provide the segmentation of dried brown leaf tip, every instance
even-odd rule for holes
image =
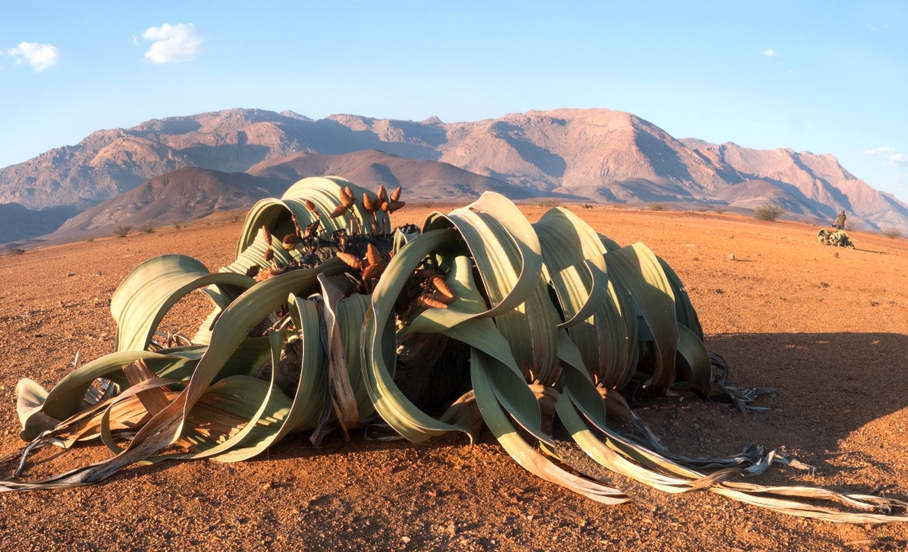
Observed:
[[[317,214],[317,212],[316,207],[314,203],[307,199],[304,201],[306,206],[309,211]]]
[[[270,248],[266,250],[264,254],[264,258],[266,262],[270,262],[273,261],[274,257],[274,253],[273,249]]]
[[[363,263],[361,259],[351,254],[343,252],[337,252],[336,256],[340,259],[346,264],[352,268],[359,270],[363,270]]]
[[[260,270],[254,278],[257,282],[261,282],[275,276],[275,270],[269,268],[265,268]]]
[[[339,217],[343,215],[347,212],[347,206],[342,204],[335,208],[330,215],[330,218],[335,218]]]
[[[401,187],[397,187],[391,194],[390,196],[390,200],[391,202],[395,202],[399,201],[401,195],[402,189]]]
[[[387,209],[389,213],[392,213],[398,210],[406,205],[406,202],[396,201],[391,201],[388,205],[388,209]]]
[[[415,304],[420,308],[427,309],[432,308],[447,309],[449,304],[439,299],[439,294],[423,294],[418,297]]]

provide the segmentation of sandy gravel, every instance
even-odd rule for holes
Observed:
[[[632,550],[908,550],[908,524],[852,526],[787,517],[705,492],[667,496],[615,475],[608,480],[635,498],[635,504],[607,508],[533,477],[513,462],[490,437],[471,447],[455,436],[421,444],[368,442],[358,435],[348,444],[333,434],[316,450],[302,437],[290,438],[257,459],[236,465],[202,461],[129,468],[97,486],[68,490],[0,495],[0,550]],[[859,493],[884,484],[885,494],[908,500],[908,396],[905,371],[908,352],[908,242],[854,232],[855,251],[816,245],[816,227],[784,222],[765,223],[732,215],[595,208],[574,211],[600,231],[623,244],[642,241],[671,264],[687,285],[706,332],[708,347],[729,360],[733,383],[777,388],[778,397],[760,399],[769,412],[745,415],[724,404],[663,398],[638,403],[634,408],[674,450],[690,454],[728,454],[750,441],[784,449],[818,468],[816,475],[778,468],[759,478],[759,483],[823,485]],[[28,376],[49,388],[69,371],[73,354],[81,348],[83,359],[93,359],[112,351],[115,329],[108,310],[109,298],[122,278],[142,260],[168,252],[195,256],[213,270],[232,261],[241,223],[225,223],[77,243],[0,259],[0,457],[20,448],[14,391],[17,380]],[[106,457],[106,448],[86,445],[62,456],[57,449],[40,451],[28,475],[36,478]],[[165,323],[171,329],[202,314],[203,302],[187,299]],[[422,222],[426,209],[404,209],[396,222]],[[533,221],[543,212],[535,206],[524,209]],[[10,477],[14,464],[3,464],[3,477]]]

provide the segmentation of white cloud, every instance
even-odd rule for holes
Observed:
[[[164,23],[161,27],[151,27],[142,32],[142,37],[154,42],[144,56],[150,62],[159,64],[184,62],[193,60],[201,51],[201,44],[209,35],[195,28],[193,24],[180,24],[172,25]]]
[[[773,49],[763,50],[763,55],[767,56],[768,57],[775,57],[777,54]]]
[[[36,72],[41,72],[51,67],[56,64],[59,58],[59,50],[55,47],[51,45],[26,42],[22,42],[15,48],[8,50],[6,53],[16,59],[16,63],[20,63],[26,62],[32,66]]]
[[[908,166],[908,156],[901,153],[897,153],[895,149],[890,147],[880,147],[864,152],[871,157],[881,159],[883,162],[892,166]]]

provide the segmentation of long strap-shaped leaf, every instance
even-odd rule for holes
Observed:
[[[269,405],[267,419],[274,421],[264,426],[254,427],[253,420],[260,420],[265,412],[247,422],[248,433],[243,438],[239,446],[219,455],[214,459],[224,462],[242,461],[254,457],[293,431],[311,429],[316,424],[324,403],[324,394],[325,374],[322,367],[324,354],[320,341],[317,309],[313,302],[292,295],[288,303],[297,311],[294,320],[300,323],[299,339],[302,348],[301,361],[301,372],[293,402],[281,398],[280,390],[272,389],[273,396],[278,399],[273,406]],[[265,403],[268,398],[264,397],[261,402]],[[240,406],[251,401],[244,401]],[[279,350],[275,353],[279,358]]]
[[[152,337],[156,328],[168,310],[189,292],[214,284],[232,289],[230,293],[234,297],[254,285],[255,281],[244,275],[229,273],[209,273],[206,267],[194,259],[181,255],[165,255],[150,259],[137,266],[123,281],[112,296],[111,311],[117,326],[116,350],[142,350],[146,348]]]
[[[388,423],[404,436],[414,442],[420,442],[434,435],[453,430],[469,433],[469,426],[452,425],[436,420],[423,413],[404,396],[393,381],[389,368],[394,356],[388,357],[390,345],[385,343],[389,336],[388,325],[394,304],[407,278],[426,256],[438,250],[451,250],[457,239],[453,229],[430,231],[412,240],[395,255],[373,293],[372,311],[368,314],[363,329],[363,357],[364,377],[375,408]],[[511,348],[492,323],[483,318],[489,314],[471,279],[471,264],[468,257],[459,257],[452,265],[448,283],[457,298],[448,309],[428,309],[415,318],[410,331],[439,331],[473,345],[487,348],[496,358],[502,358],[517,379],[508,384],[499,381],[498,389],[517,386],[509,397],[503,394],[502,400],[509,404],[511,413],[532,433],[541,439],[548,440],[539,427],[538,407],[532,394],[522,381],[522,374],[511,356]],[[475,322],[474,326],[480,327],[485,331],[471,331],[467,328],[460,328],[468,321]],[[511,301],[506,295],[502,301]]]
[[[474,203],[464,208],[455,210],[445,216],[436,213],[428,218],[425,225],[428,230],[452,225],[457,228],[471,253],[492,307],[485,315],[495,317],[498,328],[511,345],[511,351],[528,381],[537,380],[544,384],[552,384],[558,377],[557,352],[554,346],[557,334],[558,316],[550,300],[546,283],[541,279],[542,269],[541,246],[533,228],[514,204],[499,194],[486,192]]]
[[[435,331],[464,343],[496,360],[492,371],[487,373],[488,382],[498,401],[513,419],[538,440],[553,445],[553,440],[541,430],[541,413],[535,396],[527,385],[510,351],[510,345],[498,331],[491,320],[477,316],[466,320],[445,317],[446,313],[459,311],[466,313],[481,314],[485,307],[472,277],[472,264],[468,256],[457,256],[452,263],[447,282],[456,299],[449,309],[428,309],[417,320],[407,331]],[[453,322],[449,328],[445,324],[445,319]]]
[[[616,283],[627,289],[635,301],[652,333],[657,352],[651,387],[653,392],[662,393],[675,380],[675,358],[679,337],[677,326],[673,292],[657,258],[645,245],[639,243],[610,252],[606,256],[610,275]]]
[[[307,289],[314,284],[319,273],[337,274],[347,270],[346,264],[337,259],[330,259],[315,269],[291,271],[258,284],[242,295],[223,312],[212,333],[211,344],[199,361],[198,365],[185,390],[169,405],[148,422],[134,437],[127,449],[113,458],[41,482],[28,488],[46,488],[69,487],[89,484],[105,479],[125,466],[145,459],[172,443],[179,437],[192,408],[206,392],[215,377],[254,326],[282,304],[292,292]]]
[[[269,198],[261,200],[254,205],[247,215],[237,246],[237,255],[238,259],[255,241],[260,228],[265,225],[279,241],[286,234],[296,232],[291,216],[296,217],[298,225],[303,228],[315,220],[320,220],[320,235],[329,235],[336,230],[345,229],[349,231],[355,230],[365,234],[372,234],[372,215],[365,211],[362,198],[364,193],[368,194],[371,200],[375,198],[374,194],[340,177],[330,176],[326,177],[311,177],[300,180],[285,191],[280,199]],[[339,190],[347,186],[351,188],[356,202],[352,210],[348,210],[344,215],[333,219],[328,215],[342,203],[339,196]],[[379,210],[376,214],[378,226],[386,231],[390,231],[390,220],[387,213]],[[304,203],[307,199],[316,206],[317,214],[310,212]],[[364,223],[361,231],[356,220]]]
[[[628,327],[623,319],[621,302],[613,285],[608,281],[604,247],[595,231],[568,210],[559,208],[548,211],[533,226],[539,237],[545,263],[546,272],[555,290],[561,307],[567,321],[560,326],[567,328],[572,339],[579,349],[587,370],[597,381],[612,386],[617,385],[629,369],[631,343],[637,336],[628,336]]]
[[[875,513],[852,513],[788,499],[780,499],[775,496],[836,502],[859,509],[873,511],[889,511],[893,509],[908,509],[908,503],[870,495],[839,493],[825,489],[802,487],[769,487],[727,480],[735,474],[761,474],[773,461],[772,452],[761,464],[741,469],[725,469],[706,475],[684,467],[624,438],[606,427],[604,412],[595,390],[591,390],[590,382],[576,373],[566,369],[561,381],[562,394],[556,403],[556,410],[559,417],[580,447],[590,456],[604,467],[666,492],[676,493],[704,489],[745,502],[790,514],[839,522],[862,523],[884,523],[896,521],[908,521],[908,516],[897,516]],[[606,438],[605,445],[590,431],[577,414],[577,410],[581,411],[585,416]]]
[[[606,504],[620,504],[630,500],[622,491],[608,487],[598,482],[571,474],[556,466],[526,443],[514,429],[497,400],[488,373],[496,361],[478,350],[472,348],[471,361],[471,374],[476,400],[485,422],[496,438],[515,461],[530,472],[546,480],[559,485],[593,500]]]
[[[328,371],[329,391],[337,418],[346,438],[349,439],[349,430],[358,426],[360,418],[358,405],[350,379],[337,309],[338,303],[352,286],[348,280],[330,279],[320,274],[319,279],[324,300],[324,315],[327,332],[328,356],[329,360]],[[358,340],[359,336],[358,332],[351,337]]]
[[[88,387],[98,378],[110,378],[122,374],[122,367],[142,358],[154,370],[159,370],[174,363],[197,363],[198,355],[195,360],[179,355],[165,355],[144,351],[125,351],[108,355],[85,365],[67,375],[48,393],[46,393],[40,403],[34,402],[27,411],[20,410],[20,421],[23,425],[22,438],[30,441],[40,433],[39,427],[33,427],[32,417],[40,413],[57,420],[64,420],[77,413],[81,408],[83,398]],[[24,392],[37,399],[40,395],[32,384],[26,384],[19,387],[20,397]]]
[[[450,431],[470,432],[468,426],[455,426],[438,421],[422,412],[404,395],[393,381],[392,371],[395,361],[395,336],[392,317],[395,303],[408,277],[427,255],[456,239],[455,231],[449,229],[427,232],[409,242],[392,259],[372,293],[372,309],[367,313],[362,330],[362,357],[363,379],[375,409],[383,419],[405,437],[414,442],[422,442],[431,437]]]
[[[675,299],[677,322],[692,330],[697,337],[703,342],[704,337],[697,313],[693,306],[686,288],[680,278],[667,262],[660,257],[657,257],[664,272],[672,288]]]

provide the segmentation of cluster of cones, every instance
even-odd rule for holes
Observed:
[[[350,267],[362,271],[362,281],[368,284],[373,284],[381,275],[387,266],[382,259],[379,251],[371,242],[367,246],[366,258],[360,258],[345,252],[337,252],[337,256]]]
[[[373,230],[380,230],[374,227],[377,223],[376,212],[383,211],[390,214],[405,206],[405,202],[400,201],[401,187],[397,187],[389,196],[384,186],[380,185],[375,198],[373,200],[367,192],[363,192],[363,209],[372,216],[373,222]],[[342,203],[332,211],[329,218],[336,218],[344,215],[354,207],[356,202],[351,187],[339,188],[339,195]],[[317,214],[315,207],[308,199],[306,203],[308,209]],[[381,231],[387,231],[383,227]],[[361,226],[362,222],[357,219]]]
[[[315,220],[304,229],[299,226],[296,216],[291,216],[297,233],[284,236],[281,243],[284,251],[298,250],[302,256],[311,253],[317,246],[312,244],[313,239],[317,241],[321,224],[321,216],[313,202],[307,199],[304,202],[308,210],[316,216]],[[400,200],[402,188],[398,186],[389,196],[384,186],[380,185],[374,200],[367,192],[363,192],[363,209],[372,216],[373,231],[379,231],[377,212],[382,211],[391,214],[406,205]],[[344,259],[347,264],[362,271],[364,282],[376,281],[385,267],[376,249],[371,245],[365,261],[357,259],[351,255],[339,252],[338,256],[350,257],[350,260]],[[249,275],[260,281],[270,278],[283,268],[275,257],[272,245],[272,234],[264,224],[258,234],[267,246],[264,257],[269,266],[263,268],[251,267]],[[328,215],[333,219],[345,215],[349,210],[352,214],[356,202],[351,187],[339,188],[340,204]],[[362,231],[362,222],[354,213],[354,218]],[[382,221],[382,231],[387,232]],[[308,250],[302,249],[305,244]]]
[[[452,291],[445,281],[443,275],[435,269],[431,268],[424,268],[416,271],[413,275],[418,279],[424,281],[427,287],[434,288],[434,292],[429,291],[418,296],[416,300],[416,306],[423,309],[434,308],[447,309],[449,304],[456,300]]]

